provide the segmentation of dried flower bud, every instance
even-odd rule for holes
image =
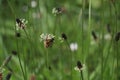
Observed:
[[[20,19],[17,18],[16,21],[19,25],[20,24],[22,23]]]
[[[82,65],[80,61],[77,61],[77,66],[80,70],[82,67]]]
[[[48,69],[51,70],[52,70],[51,66],[49,66]]]
[[[110,34],[111,33],[110,24],[107,24],[107,30]]]
[[[13,50],[12,53],[13,55],[17,55],[17,51]]]
[[[20,37],[22,35],[18,32],[16,32],[16,37]]]
[[[12,73],[13,72],[9,72],[6,76],[6,80],[10,80]]]
[[[115,41],[119,41],[120,37],[120,32],[118,32],[115,36]]]
[[[95,41],[96,39],[97,41],[97,37],[94,31],[92,31],[92,35]]]
[[[61,35],[64,40],[67,40],[67,38],[66,34],[62,33],[62,35]]]

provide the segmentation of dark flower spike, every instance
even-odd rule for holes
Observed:
[[[48,69],[51,70],[52,70],[51,66],[49,66]]]
[[[19,28],[24,29],[25,28],[27,23],[29,22],[24,19],[21,19],[17,18],[16,21],[16,26],[18,31]]]
[[[12,72],[9,72],[6,76],[6,80],[10,80],[11,76],[12,76]]]
[[[80,61],[77,61],[77,67],[80,69],[83,67]]]
[[[84,69],[85,69],[85,65],[83,63],[82,65],[80,61],[77,61],[77,66],[74,68],[75,70],[80,72],[81,71]]]
[[[16,32],[16,37],[20,37],[22,35],[18,32]]]
[[[18,24],[22,24],[21,20],[17,18],[16,17],[16,21]]]
[[[95,41],[96,39],[97,41],[97,37],[94,31],[92,31],[92,35]]]
[[[17,55],[17,51],[13,50],[12,53],[13,55]]]
[[[119,41],[120,37],[120,32],[118,32],[115,36],[115,41]]]
[[[110,34],[111,33],[110,24],[107,24],[107,30]]]
[[[64,40],[67,40],[67,37],[65,33],[62,33],[61,35]]]

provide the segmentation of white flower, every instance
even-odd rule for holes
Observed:
[[[71,51],[76,51],[78,48],[78,44],[76,43],[71,43],[70,46]]]
[[[85,63],[84,65],[83,63],[82,68],[79,69],[77,66],[74,68],[74,70],[79,71],[79,72],[85,69]]]
[[[60,14],[64,11],[63,8],[56,8],[58,7],[52,9],[52,13],[56,15],[59,14]]]
[[[75,70],[80,72],[81,71],[85,69],[85,64],[81,64],[81,62],[79,61],[77,61],[77,66],[74,68]]]
[[[53,34],[46,34],[42,33],[40,36],[41,40],[52,39],[55,37]]]
[[[105,34],[104,37],[105,40],[110,40],[111,39],[111,35],[109,34]]]
[[[31,7],[34,8],[37,6],[37,2],[34,0],[32,0],[31,3]]]
[[[28,23],[28,21],[24,19],[18,19],[17,17],[16,22],[16,28],[17,30],[22,29],[24,29],[25,28],[27,23]]]

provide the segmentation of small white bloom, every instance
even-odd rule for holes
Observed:
[[[42,33],[40,36],[41,40],[52,39],[55,37],[53,34],[46,34]]]
[[[46,35],[42,33],[40,36],[41,39],[44,40],[46,39]]]
[[[37,2],[34,0],[32,0],[31,3],[31,7],[34,8],[37,6]]]
[[[82,68],[78,68],[78,66],[75,67],[74,70],[79,71],[79,72],[85,69],[85,64],[82,64]]]
[[[110,40],[111,39],[111,35],[109,34],[105,34],[104,37],[105,40]]]
[[[63,8],[53,8],[52,11],[53,14],[58,15],[56,14],[61,14],[63,12]]]
[[[78,44],[76,43],[71,43],[70,46],[71,51],[76,51],[78,48]]]
[[[48,34],[47,39],[51,39],[55,37],[53,34]]]

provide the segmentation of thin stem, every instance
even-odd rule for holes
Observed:
[[[66,39],[66,43],[70,52],[71,56],[70,54],[71,58],[71,80],[72,80],[73,73],[72,70],[73,64],[72,66],[73,60],[73,55],[71,54],[73,54],[70,49],[69,47],[69,43]]]
[[[115,16],[115,31],[117,34],[118,29],[117,24],[118,23],[117,18],[117,13],[116,4],[113,4],[114,10],[115,14],[114,12]],[[117,61],[117,70],[119,70],[118,67],[118,61],[119,57],[118,50],[118,43],[116,41],[115,46],[116,51],[115,49]],[[119,73],[118,72],[120,71],[117,71],[116,79],[117,77],[118,79],[118,75]]]
[[[7,0],[7,2],[11,10],[14,17],[15,20],[16,18],[16,16],[13,8],[9,0]]]
[[[102,17],[101,21],[101,25],[102,29],[101,27],[102,33],[102,43],[101,48],[102,46],[101,50],[102,48],[101,52],[102,50],[101,55],[101,80],[103,80],[103,73],[104,73],[103,69],[104,65],[103,67],[104,57],[103,59],[104,51],[104,1],[102,0],[103,7],[101,15]]]
[[[45,59],[46,63],[46,68],[50,67],[49,66],[48,61],[48,49],[46,49],[46,61]]]
[[[31,37],[30,37],[25,29],[23,29],[27,37],[27,38],[31,43],[32,45]]]
[[[80,71],[81,76],[81,80],[84,80],[83,73],[83,71]]]
[[[18,55],[17,55],[19,60],[21,71],[22,69],[22,72],[24,80],[26,80],[25,77],[24,70],[22,66],[21,59],[19,53],[18,40],[16,37],[16,42]],[[14,19],[16,19],[16,16],[13,8],[10,2],[8,1],[10,0],[7,0],[8,4],[9,5],[13,15],[14,15]],[[15,35],[17,31],[16,29],[16,25],[15,27]]]
[[[19,39],[15,39],[18,41],[16,41],[17,47],[18,56],[17,54],[19,60],[20,66],[23,74],[24,80],[26,80],[25,77],[25,75],[24,70],[22,65],[21,60],[19,53],[18,40]]]
[[[89,56],[90,46],[90,42],[91,30],[91,17],[92,9],[91,4],[91,0],[89,0],[89,12],[88,23],[89,27],[88,25],[88,48],[87,52],[88,50],[88,54]],[[90,74],[88,70],[88,80],[89,80]]]
[[[55,24],[53,30],[53,34],[57,33],[56,32],[57,24],[57,15],[55,18]]]

